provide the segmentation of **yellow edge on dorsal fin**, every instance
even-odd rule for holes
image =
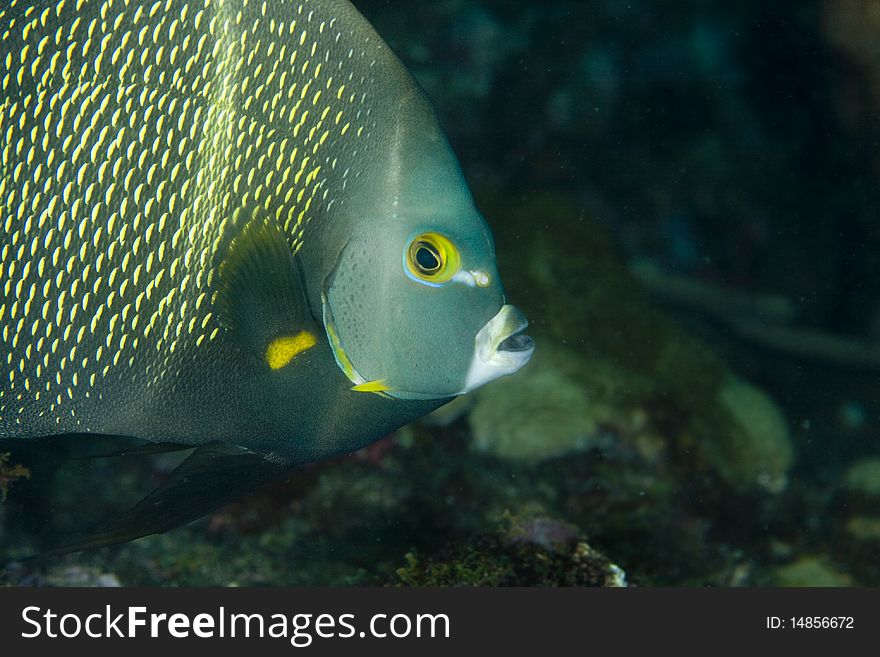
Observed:
[[[376,381],[366,382],[352,387],[351,390],[356,392],[371,393],[379,393],[392,390],[385,384],[384,380],[374,380]]]
[[[265,361],[272,370],[278,370],[285,367],[299,354],[309,349],[315,345],[317,341],[314,335],[306,331],[302,331],[294,336],[283,336],[275,339],[268,346],[265,355]]]

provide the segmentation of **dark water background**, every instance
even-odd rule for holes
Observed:
[[[619,0],[449,0],[413,1],[361,0],[357,3],[428,91],[498,242],[499,262],[509,296],[532,320],[539,353],[526,372],[490,387],[441,416],[403,430],[355,456],[302,469],[288,481],[182,529],[116,549],[58,558],[44,567],[10,566],[0,580],[7,583],[198,584],[611,584],[622,579],[610,560],[638,585],[880,584],[880,64],[880,9],[871,0],[806,0],[798,3]],[[140,460],[53,473],[62,509],[112,504],[118,493],[167,474],[168,463]],[[0,512],[0,544],[12,554],[38,546],[41,527],[15,495],[27,496],[28,481],[17,480]]]

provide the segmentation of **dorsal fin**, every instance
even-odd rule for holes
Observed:
[[[226,329],[231,340],[243,350],[264,361],[274,370],[286,366],[298,353],[314,346],[318,336],[316,324],[308,305],[300,270],[289,245],[275,219],[262,217],[256,212],[231,239],[216,275],[214,301],[221,323]]]

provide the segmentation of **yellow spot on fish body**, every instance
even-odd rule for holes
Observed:
[[[286,336],[280,337],[272,341],[267,348],[265,355],[265,360],[272,370],[278,370],[287,366],[299,354],[313,347],[317,341],[314,335],[306,331],[302,331],[294,336]]]

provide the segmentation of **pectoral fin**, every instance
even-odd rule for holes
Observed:
[[[318,335],[317,326],[308,305],[301,273],[290,246],[275,219],[262,217],[258,211],[247,222],[237,219],[234,223],[243,223],[243,227],[229,242],[215,281],[215,303],[219,313],[219,317],[231,340],[246,352],[263,361],[274,371],[290,364],[296,356],[315,345]]]

